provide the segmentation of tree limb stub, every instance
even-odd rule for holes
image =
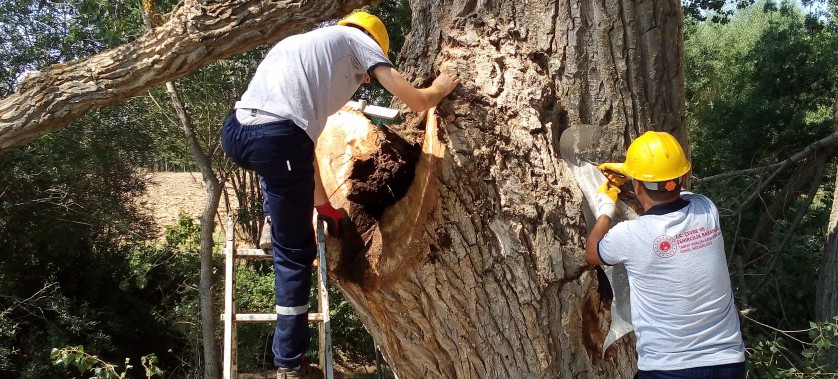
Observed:
[[[203,1],[185,0],[175,10],[167,23],[146,33],[132,42],[87,58],[50,66],[44,70],[30,75],[18,86],[17,92],[0,101],[0,153],[25,144],[36,138],[67,125],[91,109],[112,105],[141,93],[149,88],[184,76],[211,63],[303,31],[318,22],[341,16],[356,8],[374,2],[368,0],[289,1],[251,0]]]
[[[424,231],[424,222],[436,206],[437,181],[436,176],[438,167],[446,152],[446,146],[440,139],[436,116],[433,110],[428,113],[424,140],[421,147],[408,143],[389,129],[373,125],[362,114],[352,111],[341,111],[331,117],[318,143],[317,152],[323,182],[332,203],[338,208],[348,209],[352,223],[341,242],[331,241],[329,252],[340,252],[330,256],[330,267],[336,268],[337,279],[351,282],[367,290],[398,278],[404,265],[425,260],[421,241]]]

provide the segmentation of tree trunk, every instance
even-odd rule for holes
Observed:
[[[215,277],[213,273],[213,258],[215,219],[223,190],[223,186],[213,168],[210,159],[201,148],[194,131],[194,127],[185,105],[181,100],[173,83],[169,82],[165,86],[178,116],[188,146],[200,169],[207,193],[207,198],[200,217],[200,278],[198,291],[200,302],[200,314],[204,364],[204,379],[218,379],[221,366],[219,358],[215,330],[217,316],[213,306]]]
[[[269,0],[184,0],[172,13],[167,23],[146,33],[131,43],[109,50],[88,58],[53,65],[42,71],[29,75],[19,85],[16,92],[0,101],[0,153],[25,144],[38,137],[67,125],[92,109],[112,105],[141,93],[149,88],[177,79],[211,63],[306,30],[316,23],[345,15],[355,8],[368,4],[370,0],[273,1]]]
[[[836,181],[833,196],[833,202],[829,219],[826,230],[826,242],[819,267],[816,300],[816,316],[818,320],[832,322],[834,316],[838,315],[838,296],[835,291],[838,287],[838,174],[836,174]],[[833,347],[829,352],[827,359],[829,364],[838,365],[838,348]],[[833,118],[836,132],[838,132],[838,94],[833,101]]]
[[[559,134],[573,124],[603,125],[597,160],[621,159],[630,140],[648,129],[669,131],[685,142],[681,11],[679,1],[598,2],[508,1],[412,1],[413,28],[402,51],[400,67],[407,77],[429,79],[442,69],[460,75],[463,84],[440,107],[440,118],[431,117],[423,133],[422,117],[412,117],[396,128],[397,134],[370,127],[372,137],[357,137],[363,128],[345,126],[354,122],[334,118],[317,144],[324,181],[333,202],[348,209],[360,235],[330,245],[330,268],[335,279],[400,377],[480,378],[632,377],[636,361],[633,340],[622,340],[602,358],[601,346],[609,325],[609,293],[599,294],[596,272],[586,266],[583,249],[586,228],[582,212],[582,195],[559,153]],[[371,154],[358,146],[381,146],[381,150]],[[415,167],[411,174],[397,169],[400,164]]]

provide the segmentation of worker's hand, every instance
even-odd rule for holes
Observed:
[[[616,212],[616,205],[617,197],[620,191],[619,188],[613,185],[608,181],[604,181],[597,191],[596,202],[596,219],[604,215],[614,219]]]
[[[601,164],[597,167],[603,174],[613,186],[618,187],[622,186],[629,178],[623,170],[623,163],[617,163],[607,162]]]
[[[340,238],[341,237],[342,229],[344,222],[344,214],[333,207],[330,202],[324,204],[315,206],[318,221],[322,220],[326,222],[329,235]]]
[[[443,97],[448,95],[460,82],[459,77],[443,72],[433,81],[432,86],[436,86],[443,92]]]

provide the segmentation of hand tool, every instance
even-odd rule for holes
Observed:
[[[371,116],[387,119],[391,119],[395,118],[399,114],[398,110],[390,108],[382,107],[373,105],[369,105],[366,100],[361,100],[359,101],[351,101],[347,102],[345,106]]]
[[[563,132],[560,138],[559,146],[561,158],[567,163],[586,200],[587,206],[582,210],[589,228],[594,224],[594,212],[596,192],[598,188],[606,178],[597,168],[599,164],[588,158],[598,148],[601,135],[601,128],[597,125],[588,125],[579,124],[570,127]],[[603,358],[609,346],[626,334],[632,331],[629,283],[624,265],[620,264],[612,266],[603,266],[602,268],[611,285],[614,296],[611,305],[611,324],[607,335],[603,343],[602,354]],[[619,207],[616,222],[636,218],[637,214],[618,199]]]

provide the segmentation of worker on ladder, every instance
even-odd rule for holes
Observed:
[[[627,150],[625,163],[604,163],[598,167],[608,178],[599,189],[596,207],[596,222],[587,239],[586,256],[588,262],[595,265],[624,263],[629,279],[632,322],[636,330],[638,358],[638,379],[691,378],[745,379],[744,346],[729,277],[717,208],[707,197],[681,190],[683,177],[691,167],[680,144],[673,136],[663,132],[647,132],[634,140]],[[634,220],[625,221],[611,227],[620,186],[628,179],[632,179],[632,185],[645,213]]]
[[[260,176],[269,225],[275,272],[276,306],[277,320],[273,344],[274,359],[278,378],[321,378],[324,373],[309,366],[303,356],[310,342],[307,320],[312,264],[317,252],[311,217],[315,207],[319,218],[326,220],[331,235],[339,235],[343,215],[331,205],[321,182],[315,156],[315,144],[329,117],[343,106],[363,83],[368,83],[373,76],[391,93],[403,101],[414,111],[424,111],[434,106],[460,83],[456,76],[442,73],[426,88],[414,88],[393,66],[388,58],[389,38],[386,28],[378,17],[365,12],[356,12],[334,25],[286,38],[275,45],[260,64],[246,91],[222,126],[222,148],[240,166],[257,172]]]

